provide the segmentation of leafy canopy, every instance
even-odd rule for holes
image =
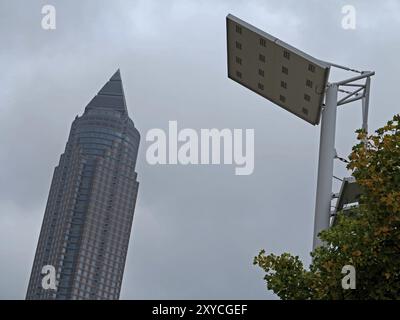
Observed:
[[[359,143],[353,147],[348,166],[363,191],[359,207],[345,212],[339,212],[335,225],[319,234],[325,245],[317,248],[311,253],[312,263],[307,271],[298,257],[287,253],[277,256],[273,254],[266,255],[263,249],[254,259],[254,264],[262,268],[266,273],[264,278],[267,284],[267,288],[273,291],[282,299],[400,299],[400,115],[395,115],[392,120],[369,136],[362,130],[357,130]],[[355,267],[356,273],[356,289],[342,289],[342,280],[345,275],[341,273],[344,265],[351,265]]]

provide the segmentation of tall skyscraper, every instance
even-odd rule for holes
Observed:
[[[26,299],[115,299],[119,298],[138,189],[137,175],[135,168],[140,139],[140,135],[128,115],[119,69],[91,101],[86,107],[82,116],[77,116],[73,121],[66,147],[54,172],[31,274]],[[44,289],[42,285],[42,268],[47,265],[55,266],[57,290]]]

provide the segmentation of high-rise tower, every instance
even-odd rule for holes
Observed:
[[[31,274],[26,299],[118,299],[120,292],[138,189],[137,175],[135,168],[140,139],[140,135],[128,115],[119,69],[85,108],[85,112],[73,121],[66,147],[54,172]],[[42,288],[42,268],[46,265],[54,266],[56,272],[57,286],[56,290]]]

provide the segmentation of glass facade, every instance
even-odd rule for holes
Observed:
[[[86,107],[82,116],[76,117],[72,125],[66,148],[54,173],[27,292],[26,299],[118,299],[120,291],[138,190],[137,174],[135,168],[140,139],[140,135],[128,115],[119,69]],[[53,265],[56,270],[57,290],[43,289],[41,269],[46,265]]]

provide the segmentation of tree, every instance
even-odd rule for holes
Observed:
[[[363,191],[358,207],[345,212],[339,212],[335,225],[329,229],[322,231],[319,235],[325,245],[317,248],[311,253],[312,263],[307,271],[298,257],[287,253],[278,256],[272,254],[266,255],[263,249],[254,259],[254,264],[262,268],[266,273],[264,278],[268,288],[274,292],[282,299],[400,299],[400,115],[395,115],[392,120],[369,136],[362,130],[357,130],[359,143],[353,147],[348,166]],[[356,273],[356,289],[346,289],[342,288],[342,280],[346,275],[341,271],[345,265],[354,266]]]

